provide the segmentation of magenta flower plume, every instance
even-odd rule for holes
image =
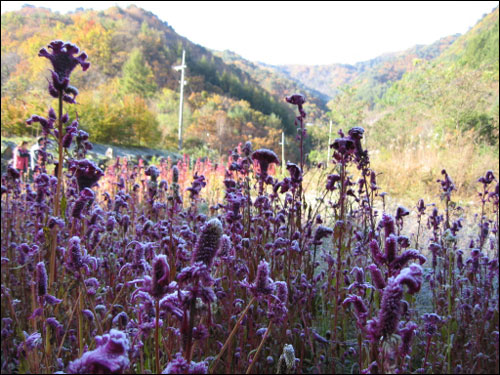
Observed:
[[[38,296],[41,297],[45,296],[47,293],[47,274],[44,262],[39,262],[36,267],[37,277],[37,288]]]
[[[258,266],[257,271],[256,279],[254,283],[250,287],[251,290],[256,297],[260,297],[270,295],[274,290],[274,284],[272,280],[269,276],[270,272],[269,268],[269,264],[265,260],[261,260]]]
[[[388,238],[390,235],[395,233],[395,227],[394,218],[390,215],[384,213],[380,224],[383,226],[385,233],[385,238]]]
[[[166,255],[160,254],[155,257],[153,261],[153,265],[152,286],[151,294],[153,297],[158,299],[163,297],[167,293],[169,284],[170,269],[168,264]]]
[[[279,160],[276,154],[272,150],[266,149],[261,149],[254,151],[251,157],[254,162],[256,159],[259,164],[260,168],[260,173],[262,177],[268,176],[267,175],[268,168],[271,163],[279,164]]]
[[[370,270],[372,278],[372,282],[375,287],[380,290],[384,289],[386,285],[383,275],[379,268],[374,264],[372,264],[367,267]]]
[[[208,266],[211,266],[213,260],[218,250],[220,242],[221,237],[223,233],[222,223],[216,218],[213,218],[206,223],[198,240],[193,254],[193,263],[202,262]]]
[[[414,294],[419,291],[422,284],[422,267],[416,264],[413,264],[402,270],[398,276],[390,278],[388,283],[383,292],[380,310],[377,319],[368,322],[368,331],[372,341],[377,341],[381,337],[386,338],[397,331],[401,314],[401,301],[404,291],[403,286],[406,285],[410,294]]]
[[[112,374],[122,374],[128,369],[130,361],[128,357],[129,341],[125,333],[115,329],[111,329],[109,333],[102,336],[96,336],[97,349],[84,353],[82,357],[70,363],[67,369],[69,373],[80,374],[101,374],[105,373]]]

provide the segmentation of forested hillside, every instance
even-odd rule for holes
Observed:
[[[182,50],[186,49],[187,78],[185,116],[185,146],[193,151],[221,146],[216,141],[222,133],[232,146],[253,138],[257,146],[276,147],[282,130],[294,135],[294,113],[284,102],[281,91],[273,95],[246,72],[231,64],[226,64],[211,52],[179,35],[167,24],[152,14],[134,6],[123,9],[116,7],[103,11],[80,10],[68,15],[53,13],[46,9],[26,6],[21,11],[2,14],[2,134],[22,134],[26,131],[24,120],[32,113],[44,108],[43,97],[37,94],[46,89],[41,78],[49,76],[48,67],[39,63],[38,51],[53,39],[70,40],[80,46],[92,59],[89,74],[75,73],[74,82],[83,93],[78,98],[82,126],[91,131],[96,142],[140,145],[153,147],[176,148],[176,131],[179,100],[178,92],[180,75],[172,66],[180,64]],[[226,129],[240,128],[245,126],[245,131],[228,133]],[[211,124],[200,139],[200,127],[207,127],[207,122]]]
[[[154,15],[135,6],[124,9],[114,7],[104,11],[81,10],[65,15],[26,5],[21,11],[2,14],[2,41],[1,73],[2,77],[2,135],[36,135],[37,129],[25,127],[25,120],[33,113],[43,114],[46,106],[44,77],[49,77],[49,66],[40,62],[37,52],[53,39],[71,40],[91,56],[91,69],[85,74],[76,71],[71,81],[83,92],[77,97],[81,126],[92,134],[92,141],[120,145],[134,145],[176,150],[179,100],[179,73],[172,68],[181,62],[182,49],[186,49],[187,77],[184,112],[184,151],[193,156],[219,156],[241,142],[252,140],[255,147],[268,147],[278,152],[281,130],[287,133],[287,159],[297,160],[293,109],[283,101],[284,97],[298,91],[305,94],[308,130],[305,146],[309,162],[327,161],[329,137],[335,137],[338,130],[360,125],[366,128],[372,152],[372,160],[391,182],[398,165],[406,165],[398,175],[405,183],[398,184],[398,189],[412,189],[411,176],[418,176],[420,183],[432,182],[446,163],[454,165],[461,180],[469,180],[473,169],[480,168],[498,156],[498,8],[484,17],[464,35],[445,37],[428,46],[416,46],[400,53],[391,53],[353,65],[283,66],[277,67],[248,61],[229,51],[211,51],[177,34],[174,29]],[[399,152],[405,158],[395,161],[393,152]],[[328,121],[333,120],[333,132],[329,133]]]
[[[414,63],[415,59],[431,60],[437,57],[457,39],[457,35],[442,38],[430,45],[418,45],[401,52],[387,53],[378,57],[352,65],[346,64],[312,65],[284,65],[280,66],[262,65],[268,69],[274,70],[319,92],[330,100],[338,95],[342,86],[351,85],[358,89],[358,98],[368,101],[372,105],[381,97],[392,83],[400,79],[404,73],[414,70]]]

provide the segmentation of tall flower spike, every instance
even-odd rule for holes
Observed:
[[[155,257],[153,263],[153,267],[152,286],[151,295],[155,298],[160,299],[166,294],[169,283],[170,269],[168,264],[166,255],[160,254]]]
[[[216,218],[213,218],[206,223],[199,238],[193,253],[193,263],[202,262],[208,266],[211,266],[213,260],[217,252],[219,247],[220,239],[223,233],[222,223]]]
[[[269,265],[265,260],[261,260],[259,264],[257,269],[257,273],[255,283],[251,287],[252,292],[258,297],[260,297],[264,295],[268,295],[272,293],[274,289],[274,285],[272,281],[269,276],[270,272]]]
[[[39,262],[36,267],[37,273],[37,286],[38,296],[41,297],[45,296],[47,292],[47,274],[44,262]]]

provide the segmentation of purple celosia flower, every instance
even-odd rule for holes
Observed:
[[[159,299],[163,297],[168,291],[169,283],[170,269],[168,264],[166,255],[160,254],[155,257],[153,261],[152,280],[152,288],[150,294],[155,298]]]
[[[384,229],[385,234],[385,238],[388,238],[390,235],[395,233],[394,219],[391,215],[384,213],[381,220],[380,225],[382,225]]]
[[[297,184],[301,182],[302,180],[302,173],[301,168],[297,165],[293,163],[289,162],[288,161],[286,167],[290,174],[292,183]]]
[[[26,122],[27,125],[31,125],[36,122],[40,123],[40,124],[42,128],[42,134],[45,136],[49,135],[54,128],[54,124],[57,118],[55,112],[52,107],[51,109],[50,107],[48,119],[37,115],[32,115]]]
[[[328,236],[333,234],[333,229],[330,228],[322,225],[321,225],[317,227],[314,237],[313,242],[314,245],[321,245],[322,241],[322,239]]]
[[[81,214],[83,210],[83,209],[87,203],[95,198],[95,194],[94,193],[90,188],[87,187],[80,191],[79,198],[75,203],[73,207],[72,216],[73,217],[78,219],[82,219]]]
[[[421,265],[425,263],[427,259],[418,250],[412,249],[408,249],[403,252],[400,256],[396,257],[390,265],[390,268],[395,270],[404,268],[408,262],[413,259],[418,259]]]
[[[73,172],[77,180],[80,191],[87,187],[90,188],[97,184],[98,180],[105,174],[96,164],[91,161],[86,159],[80,160],[73,160],[70,162],[69,171]]]
[[[336,174],[332,174],[327,176],[327,181],[326,188],[328,191],[332,191],[336,189],[335,183],[336,184],[341,179],[340,175]]]
[[[69,373],[84,374],[100,374],[104,373],[117,374],[122,374],[128,369],[130,362],[128,356],[129,340],[124,332],[112,328],[109,333],[102,336],[97,336],[96,341],[97,349],[84,353],[82,357],[70,363],[67,369]]]
[[[398,206],[396,212],[396,219],[397,221],[401,221],[404,216],[406,216],[410,214],[409,210],[402,206]]]
[[[181,353],[176,353],[175,358],[171,360],[167,366],[161,374],[205,374],[209,371],[206,362],[192,362],[194,361],[189,362],[185,359],[183,357]]]
[[[274,285],[273,281],[269,276],[270,272],[269,268],[269,264],[265,260],[261,260],[258,266],[256,278],[254,283],[250,285],[246,284],[255,296],[261,298],[259,297],[270,295],[274,290]]]
[[[347,298],[343,301],[342,305],[344,306],[350,303],[352,303],[354,306],[355,311],[357,316],[362,319],[366,317],[368,310],[363,300],[357,295],[353,295],[351,294],[347,296]]]
[[[69,42],[64,42],[60,40],[54,40],[47,47],[53,51],[50,54],[45,47],[39,51],[38,56],[49,58],[53,66],[55,74],[57,74],[57,80],[54,84],[60,83],[66,79],[69,81],[70,76],[72,72],[77,65],[81,66],[83,71],[85,71],[90,67],[90,63],[86,61],[87,55],[84,51],[77,57],[73,56],[79,53],[79,48],[75,45]]]
[[[372,282],[375,287],[380,290],[384,289],[386,285],[383,275],[379,268],[374,264],[372,264],[367,267],[370,270],[372,278]]]
[[[47,292],[47,274],[44,262],[39,262],[36,267],[37,273],[37,288],[38,296],[41,297],[45,296]]]
[[[344,138],[339,138],[335,139],[333,143],[329,146],[339,152],[340,154],[344,155],[351,154],[355,152],[356,148],[355,142],[351,139],[346,137],[342,137]]]
[[[395,332],[398,326],[401,313],[401,300],[403,296],[403,285],[408,286],[408,293],[413,294],[417,293],[420,289],[422,282],[422,269],[418,264],[413,264],[402,270],[398,276],[390,278],[388,283],[383,292],[381,304],[377,319],[369,321],[367,327],[369,335],[373,341],[377,341],[382,336],[386,338]]]
[[[70,257],[70,261],[69,265],[70,269],[76,270],[77,271],[83,266],[83,262],[81,250],[80,245],[81,239],[77,236],[73,236],[69,241],[70,246],[69,247]]]
[[[152,181],[154,181],[155,182],[160,173],[160,171],[156,166],[152,165],[146,169],[145,174],[146,176],[150,176]]]
[[[213,218],[205,224],[203,228],[194,250],[192,259],[193,263],[202,262],[210,267],[219,247],[220,239],[223,233],[222,223],[217,218]]]
[[[483,185],[488,185],[495,180],[496,180],[494,174],[492,170],[488,170],[485,175],[485,176],[480,177],[478,180],[478,182],[485,184]]]
[[[397,237],[393,234],[392,234],[385,238],[385,259],[386,259],[388,263],[390,263],[396,258],[397,252]]]
[[[279,164],[279,160],[276,154],[272,150],[266,149],[261,149],[254,151],[251,157],[255,162],[255,160],[259,163],[260,169],[260,173],[262,178],[266,177],[267,175],[268,168],[271,163]]]
[[[441,172],[444,176],[444,180],[437,180],[441,185],[443,192],[446,196],[450,197],[452,191],[455,190],[455,186],[453,182],[447,173],[445,169],[444,168]]]
[[[205,176],[203,175],[199,175],[198,175],[197,171],[193,177],[193,181],[191,187],[187,188],[186,190],[190,192],[191,198],[192,199],[193,199],[197,198],[201,190],[205,185],[206,187]]]
[[[418,327],[418,325],[411,321],[409,322],[408,322],[404,328],[400,329],[401,341],[400,352],[403,357],[407,355],[411,352],[411,342],[415,334],[415,331]]]
[[[291,104],[299,106],[303,105],[306,101],[305,96],[297,93],[286,97],[286,101]]]

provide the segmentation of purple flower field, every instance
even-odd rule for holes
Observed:
[[[80,129],[78,118],[72,119],[64,112],[65,106],[74,105],[79,91],[69,83],[73,69],[91,69],[86,54],[73,44],[55,40],[38,53],[52,63],[48,93],[58,100],[58,109],[49,108],[47,117],[35,114],[27,120],[27,126],[41,126],[42,134],[59,146],[54,173],[49,173],[48,157],[42,153],[33,183],[23,182],[20,172],[10,166],[1,179],[1,249],[2,373],[471,373],[499,373],[498,229],[499,225],[499,183],[491,170],[478,177],[478,226],[463,233],[463,211],[453,202],[454,182],[444,169],[440,180],[442,207],[420,199],[411,210],[400,205],[393,213],[374,208],[383,200],[376,173],[370,166],[369,150],[363,149],[364,128],[345,129],[330,145],[333,155],[314,204],[306,202],[304,154],[298,164],[288,163],[286,177],[278,179],[269,170],[281,164],[276,153],[267,149],[253,150],[250,142],[231,151],[229,162],[218,167],[223,181],[221,199],[208,207],[200,195],[203,189],[213,188],[205,175],[196,173],[189,182],[183,163],[141,166],[119,159],[104,171],[86,157],[92,135]],[[285,99],[299,111],[296,120],[301,148],[305,132],[304,95],[294,94]],[[410,214],[418,216],[418,230],[409,232],[404,225]]]

